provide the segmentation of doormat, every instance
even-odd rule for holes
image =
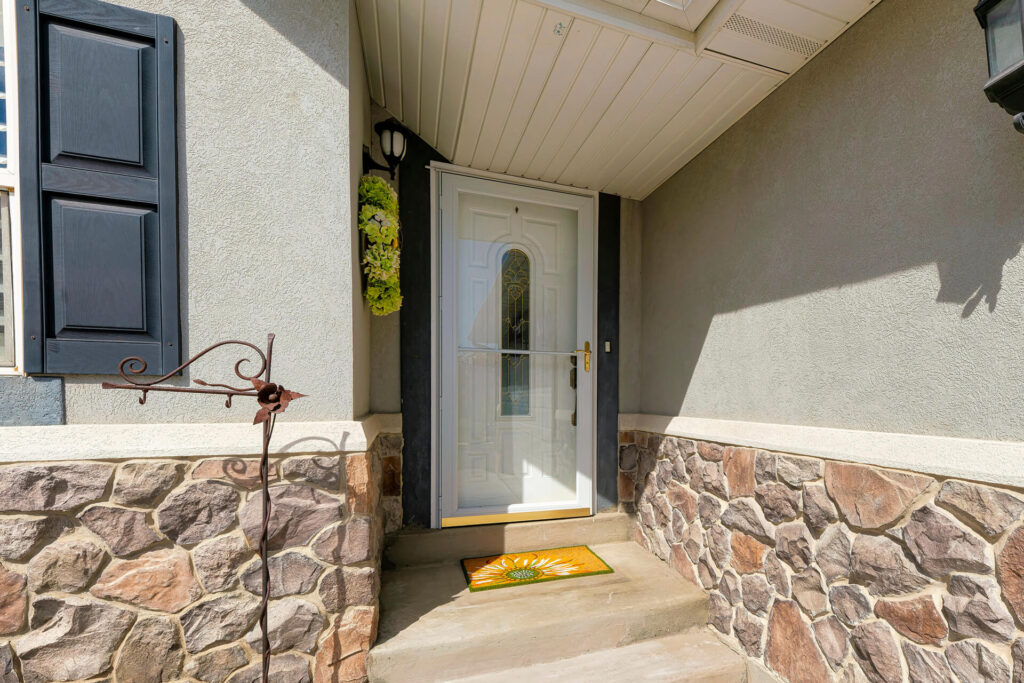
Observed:
[[[592,575],[612,573],[613,569],[585,545],[463,559],[461,564],[471,592]]]

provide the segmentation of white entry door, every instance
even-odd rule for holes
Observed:
[[[592,513],[594,456],[594,394],[597,354],[593,346],[595,327],[595,214],[593,197],[444,172],[440,176],[440,412],[439,448],[441,525],[450,526],[588,515]]]

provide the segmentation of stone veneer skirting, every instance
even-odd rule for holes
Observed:
[[[0,683],[41,683],[53,681],[255,683],[259,680],[259,638],[260,568],[255,553],[262,518],[258,459],[222,458],[178,459],[11,464],[0,467]],[[380,433],[366,452],[272,457],[272,481],[270,638],[274,652],[271,680],[321,683],[365,680],[365,654],[376,638],[382,535],[401,526],[401,435]]]
[[[997,682],[1024,681],[1024,497],[1019,492],[958,480],[641,432],[620,431],[619,503],[637,512],[636,540],[686,578],[710,592],[710,625],[785,680],[795,682]]]

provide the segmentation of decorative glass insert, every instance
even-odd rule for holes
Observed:
[[[12,287],[11,240],[11,228],[9,194],[6,190],[0,192],[0,366],[12,366],[14,362],[13,292]]]
[[[6,75],[6,47],[4,39],[4,22],[3,9],[0,5],[0,168],[8,168],[8,128]]]
[[[508,351],[530,351],[530,260],[522,250],[511,249],[503,255],[501,265],[501,348]],[[501,416],[517,416],[528,415],[530,410],[530,359],[528,353],[503,353],[501,365]]]

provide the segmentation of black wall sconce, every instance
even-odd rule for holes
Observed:
[[[980,24],[985,31],[988,57],[989,79],[983,88],[990,101],[996,103],[1013,116],[1014,127],[1020,132],[1024,133],[1024,68],[1024,0],[979,0],[974,10]]]
[[[363,172],[367,173],[371,170],[380,170],[388,172],[392,181],[395,177],[395,171],[398,165],[404,157],[407,149],[405,129],[393,119],[376,123],[374,129],[379,138],[381,151],[387,165],[382,165],[374,160],[368,148],[363,147]]]

